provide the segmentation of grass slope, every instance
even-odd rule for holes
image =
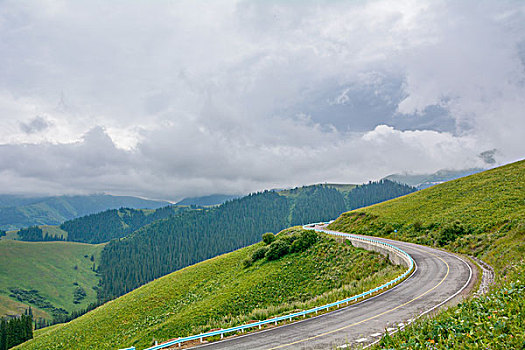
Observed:
[[[289,254],[275,261],[258,260],[248,267],[244,267],[242,262],[262,246],[263,242],[188,267],[158,279],[106,304],[71,322],[41,333],[34,339],[22,345],[19,349],[104,349],[124,347],[133,345],[140,349],[151,345],[154,339],[162,341],[175,337],[193,334],[216,328],[236,325],[255,319],[261,319],[314,305],[320,305],[366,289],[401,273],[403,268],[390,265],[387,260],[378,254],[355,248],[347,244],[337,243],[335,239],[323,235],[322,239],[302,253]],[[290,230],[280,235],[292,235],[296,231]]]
[[[0,315],[8,314],[23,307],[27,308],[30,304],[26,302],[19,303],[17,299],[9,298],[11,288],[20,288],[26,290],[35,289],[55,307],[70,311],[84,308],[90,303],[96,301],[96,293],[92,288],[98,284],[98,278],[95,272],[91,270],[93,263],[89,258],[93,255],[96,263],[104,245],[94,245],[66,242],[23,242],[11,240],[1,240],[0,245]],[[84,289],[87,295],[79,304],[73,304],[73,294],[76,288],[75,282]],[[49,310],[35,310],[37,316],[49,316]]]
[[[0,317],[7,315],[19,315],[24,313],[28,309],[28,305],[14,300],[11,298],[0,294]],[[52,317],[45,311],[35,308],[33,308],[33,314],[35,319],[40,318],[46,318],[48,319]]]
[[[458,252],[477,256],[493,266],[497,275],[497,284],[488,296],[465,302],[433,319],[420,321],[406,331],[383,340],[381,346],[388,348],[410,347],[415,348],[470,348],[474,347],[501,348],[525,348],[525,336],[522,330],[525,329],[525,286],[523,281],[525,250],[525,160],[449,182],[399,198],[343,214],[329,228],[346,232],[377,235],[439,247]]]

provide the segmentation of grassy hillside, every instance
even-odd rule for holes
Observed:
[[[429,346],[440,348],[457,348],[479,346],[490,348],[523,348],[525,344],[524,330],[525,287],[523,280],[525,252],[525,160],[432,187],[401,198],[343,214],[330,228],[346,232],[377,235],[439,247],[458,252],[477,256],[493,266],[497,274],[497,284],[489,296],[464,303],[441,315],[437,319],[420,321],[417,326],[382,342],[382,346],[389,348],[407,347],[422,348]]]
[[[63,309],[69,312],[86,307],[89,304],[96,301],[96,293],[93,287],[97,285],[99,280],[92,268],[94,263],[98,263],[98,259],[103,246],[64,242],[23,242],[11,240],[1,240],[0,245],[0,315],[13,314],[19,314],[31,305],[38,317],[52,318],[53,314]],[[87,293],[83,299],[78,293],[77,299],[78,303],[74,303],[74,294],[79,287]],[[92,254],[94,261],[90,261]]]
[[[23,345],[20,349],[106,349],[136,345],[139,349],[150,345],[154,339],[162,341],[179,336],[184,336],[221,327],[226,327],[313,305],[319,305],[368,288],[401,273],[403,268],[391,266],[387,260],[378,254],[355,248],[345,243],[337,243],[335,239],[322,234],[314,245],[302,252],[290,253],[279,259],[268,261],[265,257],[249,264],[242,263],[253,256],[255,252],[265,246],[263,242],[188,267],[158,279],[106,304],[71,322],[41,333],[33,340]],[[280,234],[281,240],[288,240],[292,237],[300,237],[302,230],[292,229]]]

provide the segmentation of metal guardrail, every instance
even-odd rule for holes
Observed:
[[[409,264],[408,270],[396,278],[380,286],[359,294],[339,301],[316,307],[306,310],[282,316],[275,317],[265,320],[233,327],[199,334],[176,339],[157,345],[150,347],[144,350],[158,350],[183,343],[188,341],[197,340],[201,341],[205,338],[221,335],[221,340],[226,333],[242,332],[247,329],[257,327],[261,329],[263,325],[274,323],[276,326],[278,322],[287,320],[291,321],[293,319],[322,311],[345,304],[362,299],[375,293],[391,287],[406,278],[412,271],[415,265],[414,261],[410,255],[401,249],[390,244],[369,238],[366,238],[344,233],[316,228],[315,226],[327,224],[330,222],[319,223],[304,225],[303,229],[311,229],[333,235],[345,237],[388,247],[397,252],[404,257]],[[135,347],[131,347],[123,350],[135,350]]]

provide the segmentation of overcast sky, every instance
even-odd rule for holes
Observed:
[[[525,156],[525,5],[524,1],[401,1],[115,1],[1,0],[0,5],[0,188],[2,193],[61,194],[104,192],[176,200],[182,197],[215,193],[245,193],[264,189],[324,182],[360,183],[398,172],[427,173],[445,168],[452,169],[493,166],[521,159]],[[479,157],[484,151],[492,151],[492,157]]]

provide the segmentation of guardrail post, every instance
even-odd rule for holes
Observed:
[[[200,337],[200,343],[204,342],[203,341],[203,337]]]
[[[259,323],[259,329],[263,328],[262,327],[261,323],[260,325]]]

